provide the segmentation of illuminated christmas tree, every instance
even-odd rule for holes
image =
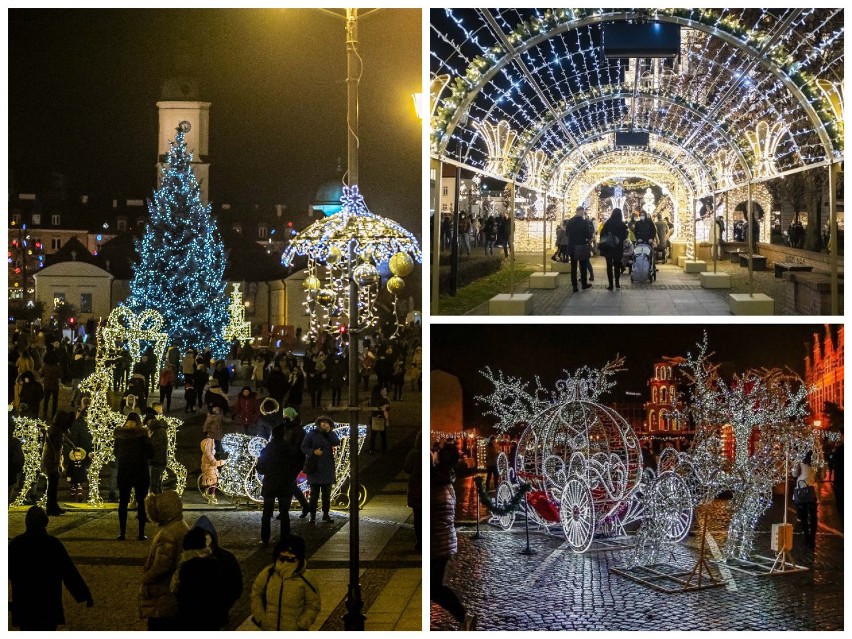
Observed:
[[[191,168],[192,155],[186,148],[185,135],[190,129],[189,122],[181,122],[162,172],[162,184],[148,202],[150,218],[145,235],[136,242],[137,259],[134,263],[134,276],[130,284],[131,294],[125,304],[135,310],[154,309],[160,312],[165,320],[164,328],[169,334],[171,342],[180,346],[182,350],[192,347],[200,351],[209,346],[214,356],[224,357],[228,350],[222,335],[229,319],[224,296],[226,284],[223,278],[226,261],[224,247],[209,206],[201,203],[199,185]]]

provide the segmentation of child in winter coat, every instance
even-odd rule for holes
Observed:
[[[222,460],[216,460],[215,455],[215,441],[209,436],[202,440],[200,445],[202,453],[201,460],[201,482],[202,486],[206,487],[205,496],[209,504],[217,504],[216,491],[219,474],[217,469],[226,463]]]
[[[321,599],[318,590],[308,579],[305,569],[305,543],[301,537],[290,535],[277,543],[273,552],[273,564],[262,570],[255,580],[252,588],[251,599],[252,620],[262,630],[309,630],[316,619],[321,608]]]
[[[217,450],[219,449],[221,440],[223,435],[223,417],[221,408],[218,406],[212,406],[205,420],[203,427],[203,433],[205,437],[212,438],[216,443]]]

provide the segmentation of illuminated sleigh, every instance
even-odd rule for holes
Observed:
[[[549,532],[561,529],[571,550],[578,553],[587,551],[596,537],[614,537],[627,535],[626,527],[648,516],[661,523],[665,541],[680,541],[688,534],[692,521],[693,506],[691,492],[681,473],[669,469],[658,474],[652,469],[643,469],[639,441],[629,424],[614,410],[590,400],[588,390],[566,393],[563,387],[560,401],[545,408],[527,420],[527,426],[519,440],[513,469],[505,453],[498,456],[498,470],[502,480],[497,489],[495,502],[500,512],[512,501],[523,482],[531,486],[526,496],[526,512],[530,522]],[[501,515],[494,515],[492,522],[505,529],[511,528],[515,518],[514,511]]]
[[[257,470],[256,465],[258,458],[268,442],[265,438],[235,433],[223,435],[222,448],[228,455],[226,462],[219,470],[218,489],[233,499],[245,499],[251,502],[262,503],[263,499],[261,492],[263,477]],[[333,429],[340,439],[340,444],[334,448],[335,473],[336,479],[331,491],[331,501],[344,509],[349,505],[348,481],[350,476],[349,461],[349,424],[343,424]],[[305,473],[299,473],[296,484],[307,497],[311,491]],[[367,425],[359,425],[359,436],[358,447],[359,453],[366,439]],[[367,496],[365,487],[359,485],[359,504],[363,505]]]

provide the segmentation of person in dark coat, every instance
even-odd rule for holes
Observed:
[[[203,401],[204,391],[210,379],[207,368],[204,363],[198,363],[193,378],[197,401],[197,407],[200,409],[203,405]]]
[[[291,368],[288,382],[290,386],[288,395],[286,405],[299,411],[302,402],[305,382],[305,375],[302,369],[298,364],[294,364]]]
[[[47,431],[42,451],[41,470],[47,477],[47,496],[46,511],[48,515],[61,515],[66,511],[59,507],[57,495],[60,476],[60,470],[63,460],[63,450],[64,440],[73,423],[75,415],[66,411],[58,411]]]
[[[288,377],[282,372],[280,364],[275,363],[268,374],[264,384],[268,390],[269,396],[277,401],[280,407],[284,405],[284,401],[290,387]]]
[[[74,420],[67,436],[68,443],[75,449],[81,449],[86,452],[86,456],[80,463],[84,471],[89,467],[93,454],[93,438],[89,428],[87,419],[89,398],[83,396],[80,407],[76,411]],[[72,481],[71,492],[72,499],[75,495],[79,501],[83,501],[84,495],[84,490],[83,483],[87,481],[87,477],[79,478],[81,481]],[[72,478],[70,471],[67,475],[70,482]]]
[[[60,370],[56,354],[53,350],[53,346],[49,344],[42,369],[42,384],[45,395],[44,400],[44,418],[45,420],[56,415],[58,402],[60,379]],[[52,410],[49,411],[49,406],[52,398]]]
[[[633,229],[637,242],[641,241],[653,247],[657,240],[657,231],[654,224],[645,211],[641,211],[640,216]]]
[[[591,288],[591,285],[587,283],[587,268],[584,263],[589,259],[578,259],[575,257],[576,251],[576,247],[583,247],[588,246],[591,239],[591,234],[589,226],[584,216],[585,210],[582,206],[578,206],[575,211],[575,215],[566,222],[565,225],[568,236],[568,250],[571,257],[571,276],[572,288],[574,292],[578,292],[577,271],[579,265],[582,288],[584,290]]]
[[[332,419],[326,416],[320,416],[315,421],[315,428],[307,432],[302,444],[301,449],[305,456],[313,455],[316,459],[316,469],[311,472],[306,473],[311,489],[309,506],[310,510],[310,521],[314,524],[316,517],[317,503],[322,492],[322,501],[323,521],[332,521],[329,514],[331,489],[336,480],[333,447],[339,445],[340,441],[334,430],[334,423]]]
[[[231,372],[223,359],[216,362],[214,369],[213,378],[217,381],[219,386],[226,395],[227,395],[231,378]]]
[[[222,564],[212,553],[212,537],[203,529],[198,527],[189,529],[183,538],[182,549],[178,562],[178,567],[172,577],[170,587],[177,603],[177,614],[175,618],[175,629],[216,631],[221,628],[225,603],[225,597],[220,585],[225,577]]]
[[[622,210],[618,208],[614,208],[610,216],[603,225],[601,231],[601,240],[608,235],[611,235],[618,240],[615,246],[607,246],[601,245],[600,251],[606,261],[606,265],[608,282],[608,290],[612,291],[614,284],[616,289],[620,289],[620,275],[622,268],[622,259],[624,242],[627,238],[627,227],[622,219]]]
[[[145,540],[145,524],[147,520],[145,512],[145,498],[148,493],[150,482],[149,460],[153,457],[154,452],[148,432],[142,425],[139,415],[131,412],[123,426],[115,429],[114,451],[117,469],[117,480],[119,492],[119,501],[118,512],[120,533],[116,539],[125,540],[128,507],[130,500],[131,490],[135,490],[138,512],[138,540]]]
[[[39,506],[33,506],[27,511],[25,519],[26,532],[16,537],[9,543],[8,566],[8,576],[11,586],[10,612],[12,625],[24,630],[44,630],[55,631],[58,626],[65,623],[64,610],[62,602],[62,583],[78,603],[86,602],[88,608],[93,606],[93,598],[85,581],[74,564],[61,541],[47,533],[48,515]]]
[[[454,488],[455,473],[460,463],[460,455],[454,441],[448,441],[437,451],[437,462],[432,467],[430,477],[430,599],[448,612],[461,624],[463,630],[475,630],[477,620],[476,616],[469,613],[455,592],[444,583],[447,564],[458,551],[458,544],[455,524],[456,504],[456,496]]]
[[[19,405],[26,405],[26,410],[22,411],[24,415],[35,419],[39,418],[39,407],[44,395],[43,387],[36,379],[32,371],[26,371],[20,375],[21,386],[19,393]]]
[[[218,383],[215,379],[212,380],[208,389],[205,394],[204,401],[210,413],[213,407],[219,407],[221,415],[226,415],[230,412],[229,400],[227,396],[222,390]]]
[[[150,492],[157,494],[162,492],[163,475],[167,467],[168,449],[168,423],[152,409],[146,412],[145,425],[150,432],[150,440],[153,453],[149,460]]]
[[[419,552],[421,549],[422,531],[422,482],[421,465],[422,461],[421,438],[421,432],[419,431],[416,436],[414,445],[407,455],[404,465],[404,471],[409,475],[409,479],[407,493],[407,505],[413,510],[413,519],[415,535],[415,551]]]
[[[326,373],[328,386],[331,391],[331,405],[337,407],[341,402],[342,390],[347,373],[347,364],[341,353],[335,353],[329,360]]]
[[[284,438],[287,443],[300,449],[306,433],[304,429],[301,425],[301,421],[296,410],[290,407],[284,409],[282,413],[283,422],[285,430],[284,434]],[[293,479],[292,492],[293,496],[298,502],[302,509],[300,519],[306,518],[310,511],[309,503],[303,492],[298,486],[297,482],[298,476],[298,471]],[[304,461],[303,457],[300,453],[300,464]]]
[[[497,222],[497,231],[496,244],[503,248],[505,257],[509,257],[509,250],[512,220],[511,222],[508,210],[502,216],[498,217]]]
[[[259,407],[260,403],[254,391],[248,386],[244,386],[237,398],[236,403],[233,408],[233,416],[234,422],[240,426],[243,433],[250,433],[260,414]]]
[[[280,530],[280,539],[284,539],[290,532],[289,510],[292,497],[293,485],[302,466],[303,458],[300,449],[285,439],[285,426],[279,423],[273,430],[271,440],[261,453],[257,462],[257,471],[263,475],[263,481],[261,493],[264,499],[261,526],[261,544],[268,545],[270,537],[271,520],[276,500],[278,500],[281,525]]]
[[[202,528],[210,538],[210,546],[213,556],[221,562],[223,570],[222,578],[219,583],[223,596],[223,606],[221,610],[219,627],[227,625],[229,618],[229,612],[231,608],[241,597],[243,590],[243,580],[240,565],[235,556],[230,552],[219,546],[218,534],[212,523],[206,515],[202,515],[195,522],[192,528]]]
[[[164,404],[166,412],[170,412],[171,400],[176,378],[175,368],[170,363],[166,363],[160,373],[158,382],[159,386],[159,403]]]

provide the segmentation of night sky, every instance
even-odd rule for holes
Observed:
[[[15,192],[44,191],[53,171],[67,175],[69,194],[96,193],[121,199],[150,197],[156,178],[158,120],[156,106],[163,81],[176,75],[182,63],[200,80],[202,101],[210,101],[210,200],[238,204],[286,204],[294,219],[303,214],[321,183],[335,178],[338,156],[346,163],[345,20],[319,10],[273,9],[215,10],[9,10],[9,153],[10,185]],[[384,9],[368,14],[362,8],[359,23],[359,51],[364,63],[360,92],[360,186],[372,211],[395,219],[420,236],[421,180],[421,124],[414,111],[411,94],[421,89],[421,11]]]
[[[646,325],[635,323],[616,325],[431,325],[431,369],[445,371],[459,377],[465,398],[464,411],[466,425],[490,423],[489,418],[483,418],[481,407],[472,400],[474,396],[487,394],[493,387],[479,372],[484,366],[532,381],[537,374],[545,388],[552,388],[564,368],[572,372],[583,365],[601,366],[618,354],[625,356],[625,371],[614,377],[617,385],[612,395],[603,397],[604,401],[645,401],[653,362],[660,356],[683,356],[696,350],[706,328],[710,351],[715,353],[712,361],[723,364],[723,371],[742,372],[751,367],[787,367],[804,377],[804,355],[814,332],[823,333],[823,325]],[[626,396],[625,391],[641,393],[642,397]]]

